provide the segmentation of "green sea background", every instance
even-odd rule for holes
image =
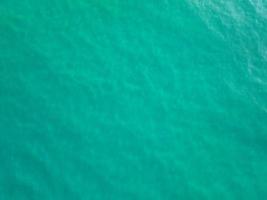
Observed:
[[[0,200],[7,200],[151,200],[202,200],[233,199],[262,200],[267,199],[267,1],[263,0],[161,0],[127,0],[38,0],[0,0]]]

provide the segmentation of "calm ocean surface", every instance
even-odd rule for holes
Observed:
[[[38,0],[0,0],[0,200],[190,200],[211,199],[262,200],[267,199],[267,0],[161,0],[127,0]]]

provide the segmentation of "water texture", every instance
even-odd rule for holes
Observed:
[[[22,0],[0,0],[0,200],[44,200],[48,199],[113,200],[122,200],[235,199],[262,200],[267,199],[267,1],[263,0],[161,0],[134,1],[110,0]]]

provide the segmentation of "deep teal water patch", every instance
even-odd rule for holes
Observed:
[[[65,1],[59,0],[25,1],[3,0],[0,5],[0,199],[171,199],[267,199],[267,19],[267,4],[263,1],[229,1],[220,3],[216,1],[185,0],[147,1],[93,0]]]

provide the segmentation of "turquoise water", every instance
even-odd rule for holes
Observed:
[[[97,200],[122,200],[235,199],[262,200],[267,199],[267,3],[263,0],[229,0],[225,1],[213,0],[162,0],[133,1],[111,0],[41,0],[37,1],[31,0],[18,1],[14,0],[1,0],[0,6],[0,200],[88,199]]]

